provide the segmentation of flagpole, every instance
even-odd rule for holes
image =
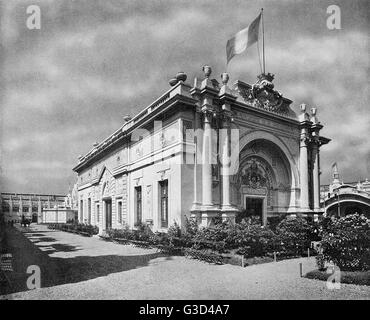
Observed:
[[[262,35],[263,37],[262,36],[263,51],[262,49],[263,53],[263,74],[265,74],[265,48],[264,31],[264,23],[263,12],[263,8],[261,8],[262,24]]]

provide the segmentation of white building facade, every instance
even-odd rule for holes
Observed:
[[[109,228],[120,228],[127,224],[132,228],[139,223],[148,224],[153,230],[166,232],[167,228],[175,222],[182,226],[186,216],[194,218],[202,225],[211,225],[216,219],[233,220],[240,214],[258,216],[264,224],[270,217],[280,215],[320,215],[323,211],[320,207],[320,147],[331,140],[320,136],[321,125],[318,120],[315,107],[309,113],[305,105],[300,106],[300,115],[296,115],[290,106],[292,102],[274,89],[272,74],[259,75],[257,83],[250,85],[238,80],[232,87],[228,85],[229,76],[225,72],[221,77],[221,83],[211,77],[211,68],[205,65],[203,80],[194,79],[192,86],[186,82],[186,75],[181,72],[169,82],[172,88],[133,118],[126,117],[124,125],[103,141],[95,144],[73,169],[78,175],[76,194],[79,221],[97,225],[102,232]]]

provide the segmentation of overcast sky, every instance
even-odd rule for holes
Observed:
[[[368,85],[369,81],[369,1],[232,1],[159,1],[57,0],[31,1],[1,0],[1,28],[0,32],[1,108],[1,192],[66,193],[76,178],[72,170],[79,154],[85,154],[95,141],[100,141],[122,125],[124,115],[137,113],[169,88],[168,80],[181,70],[187,73],[189,82],[196,76],[202,76],[201,68],[205,64],[212,65],[214,78],[225,71],[225,47],[228,39],[251,22],[263,6],[265,22],[266,70],[275,74],[275,88],[294,101],[293,108],[297,113],[300,103],[317,107],[319,120],[326,126],[321,133],[333,140],[321,150],[322,180],[326,184],[330,179],[332,162],[337,161],[342,179],[353,181],[370,177],[370,147],[369,130],[370,122]],[[230,81],[241,80],[253,84],[260,71],[255,46],[242,55],[234,57],[229,66]],[[35,3],[41,7],[41,30],[28,30],[26,26],[26,7]],[[329,30],[326,25],[327,15],[326,10],[330,4],[337,4],[341,10],[342,30]]]

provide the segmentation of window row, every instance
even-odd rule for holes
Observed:
[[[168,228],[168,180],[164,180],[157,183],[159,184],[158,201],[160,216],[160,228]],[[137,186],[134,190],[134,224],[137,225],[143,223],[143,214],[142,210],[143,204],[142,190],[142,186]],[[80,200],[79,221],[91,224],[91,198],[87,198],[87,218],[84,219],[84,202],[82,199]],[[124,223],[123,204],[122,200],[117,200],[117,220],[120,224]],[[100,204],[96,204],[96,209],[95,222],[98,223],[100,222]],[[108,221],[106,226],[111,225],[111,221]],[[111,212],[111,206],[108,211]]]

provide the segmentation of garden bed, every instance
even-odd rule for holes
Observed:
[[[370,286],[370,271],[341,271],[340,274],[340,282],[342,283],[359,285],[363,285]],[[332,274],[331,272],[327,273],[327,271],[314,270],[312,271],[307,273],[304,277],[311,279],[321,280],[323,281],[327,281],[328,279]]]
[[[48,229],[62,231],[76,234],[87,237],[92,237],[93,235],[98,234],[99,229],[95,226],[82,224],[71,223],[67,223],[65,224],[48,224]]]

